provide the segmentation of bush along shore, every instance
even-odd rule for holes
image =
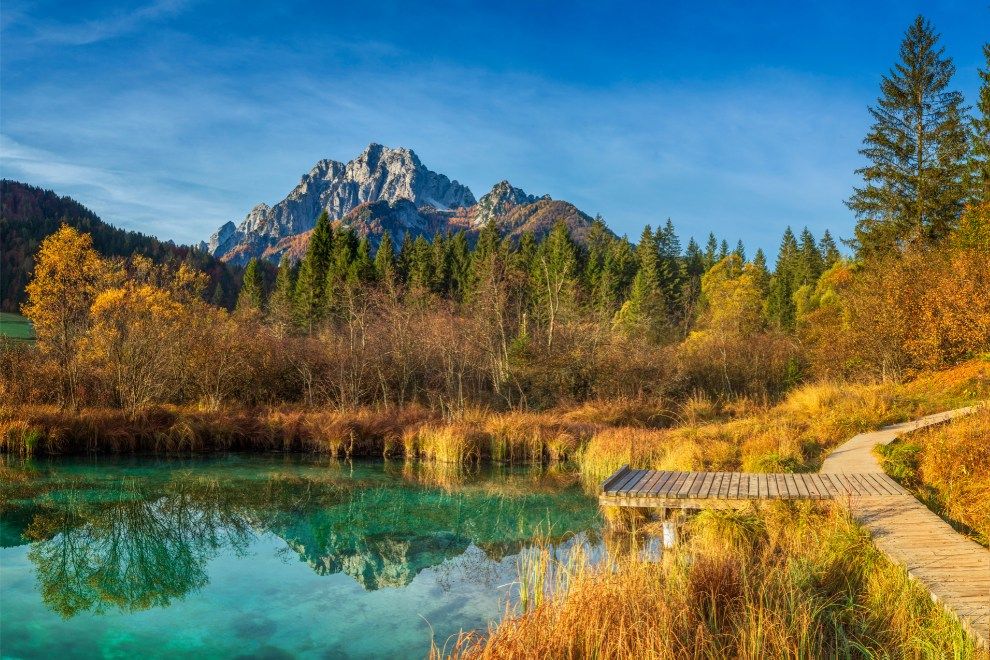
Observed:
[[[177,406],[155,406],[131,412],[110,408],[67,410],[52,406],[28,405],[0,408],[0,451],[22,455],[149,452],[282,451],[316,452],[336,457],[397,457],[466,464],[488,461],[515,463],[573,462],[589,483],[599,482],[624,463],[656,469],[779,472],[814,471],[827,450],[858,432],[990,397],[990,361],[975,360],[951,369],[923,376],[903,384],[857,384],[825,382],[798,387],[776,405],[743,397],[715,401],[700,393],[680,401],[648,399],[599,400],[543,412],[502,412],[474,409],[444,415],[419,405],[386,409],[364,408],[343,411],[296,407],[248,407],[207,410]]]

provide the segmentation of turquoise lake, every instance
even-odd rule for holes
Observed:
[[[519,556],[539,533],[564,548],[575,542],[597,545],[601,523],[595,500],[583,491],[573,475],[562,469],[493,467],[469,470],[420,463],[342,462],[296,455],[227,455],[190,459],[102,458],[21,461],[0,458],[0,653],[5,657],[219,657],[420,658],[428,654],[432,639],[441,647],[463,630],[484,630],[515,602]]]

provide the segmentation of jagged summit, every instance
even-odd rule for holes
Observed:
[[[281,239],[312,229],[319,214],[325,210],[333,220],[341,219],[362,204],[380,201],[392,203],[407,200],[417,206],[427,206],[443,211],[475,205],[475,198],[467,187],[425,167],[413,151],[405,148],[391,148],[372,142],[358,157],[346,163],[327,159],[317,162],[285,199],[271,207],[265,204],[256,205],[238,225],[231,222],[223,224],[207,243],[208,252],[227,260],[242,263],[254,256],[258,256]]]

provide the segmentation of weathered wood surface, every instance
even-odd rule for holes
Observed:
[[[928,589],[934,599],[957,617],[981,646],[990,647],[990,551],[958,533],[884,473],[872,450],[877,444],[888,444],[904,433],[942,423],[974,411],[974,406],[928,416],[914,421],[891,425],[874,432],[858,434],[832,452],[825,460],[818,474],[760,474],[716,472],[684,472],[635,469],[625,465],[605,481],[599,498],[602,505],[611,506],[655,508],[740,508],[771,500],[834,499],[848,506],[853,517],[870,531],[878,548],[894,561],[905,567],[909,575]]]

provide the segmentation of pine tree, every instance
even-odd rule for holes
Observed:
[[[300,268],[295,290],[296,315],[301,325],[307,332],[312,333],[316,323],[321,318],[325,303],[325,296],[327,273],[330,263],[333,244],[333,229],[328,215],[325,210],[318,218]]]
[[[409,232],[404,232],[396,261],[397,269],[400,278],[403,283],[408,285],[410,273],[410,264],[412,259],[413,247],[413,238]]]
[[[768,270],[766,256],[762,249],[758,248],[754,256],[752,263],[753,268],[756,275],[757,283],[760,289],[762,296],[766,297],[769,292],[771,276]]]
[[[919,16],[908,29],[900,49],[901,61],[882,79],[880,96],[876,107],[870,108],[874,123],[860,152],[871,162],[856,172],[864,178],[864,186],[855,189],[847,204],[858,216],[854,244],[859,251],[867,255],[887,252],[914,242],[934,242],[945,236],[957,223],[966,194],[963,180],[967,142],[961,93],[948,89],[956,68],[938,45],[939,38],[928,21]]]
[[[377,250],[375,254],[374,265],[375,274],[378,281],[390,285],[395,285],[397,275],[396,270],[394,248],[392,240],[387,229],[383,234]]]
[[[990,43],[983,45],[983,51],[986,67],[978,72],[982,82],[977,103],[978,116],[972,118],[970,124],[970,155],[968,163],[967,182],[970,203],[990,202]]]
[[[694,238],[691,238],[685,250],[685,255],[684,260],[686,275],[689,277],[699,277],[704,273],[706,260]]]
[[[421,234],[413,242],[408,268],[409,274],[408,278],[410,287],[419,288],[425,291],[431,291],[434,285],[430,243]]]
[[[576,308],[577,302],[579,268],[577,247],[573,242],[566,224],[559,220],[544,240],[540,243],[532,268],[532,297],[535,315],[543,321],[546,331],[548,349],[552,349],[557,327],[563,318]]]
[[[668,305],[663,290],[660,273],[660,259],[656,236],[648,225],[644,230],[636,250],[638,267],[630,288],[629,296],[615,317],[615,326],[630,334],[642,335],[656,341],[663,337],[668,326]]]
[[[715,233],[710,233],[707,240],[704,253],[704,268],[706,271],[712,267],[718,260],[718,242],[714,234]]]
[[[812,285],[816,282],[823,271],[823,258],[818,249],[816,239],[806,226],[802,231],[798,251],[798,256],[792,283],[794,290],[804,285]]]
[[[791,228],[787,227],[783,235],[773,276],[770,283],[770,289],[767,304],[767,318],[780,329],[792,329],[794,324],[794,309],[793,294],[795,290],[794,282],[799,256],[798,244]]]
[[[237,302],[237,309],[242,310],[252,310],[261,311],[263,308],[263,281],[259,263],[257,258],[252,258],[248,263],[243,274],[242,283]]]
[[[458,230],[451,238],[449,242],[451,290],[450,295],[455,301],[462,301],[469,284],[470,274],[470,251],[466,233]]]
[[[273,290],[268,303],[269,318],[270,322],[278,326],[284,330],[293,324],[294,315],[293,302],[295,298],[294,292],[295,288],[296,270],[287,256],[283,256],[280,262]]]
[[[226,307],[225,292],[221,281],[217,281],[216,285],[215,285],[211,299],[211,304],[221,308]]]
[[[728,245],[727,240],[723,239],[720,244],[719,248],[718,257],[717,261],[721,261],[727,257],[729,253],[729,249]]]
[[[369,283],[374,281],[376,274],[375,267],[370,255],[371,251],[370,242],[367,237],[361,237],[358,243],[354,259],[351,265],[351,270],[349,275],[349,279],[362,283]]]
[[[470,299],[474,294],[491,269],[492,261],[498,253],[500,240],[498,230],[494,222],[490,221],[480,231],[474,249],[471,254],[470,265],[470,271],[465,298]]]
[[[841,255],[836,244],[829,231],[826,229],[819,242],[819,251],[822,256],[823,262],[823,269],[827,270],[838,261],[841,259]]]
[[[684,271],[681,254],[681,246],[672,221],[668,218],[664,226],[657,230],[654,237],[659,258],[658,269],[658,275],[662,292],[668,305],[668,311],[673,315],[674,305],[684,280]]]
[[[735,248],[732,253],[739,257],[740,261],[744,263],[747,261],[745,249],[743,241],[739,239]]]

